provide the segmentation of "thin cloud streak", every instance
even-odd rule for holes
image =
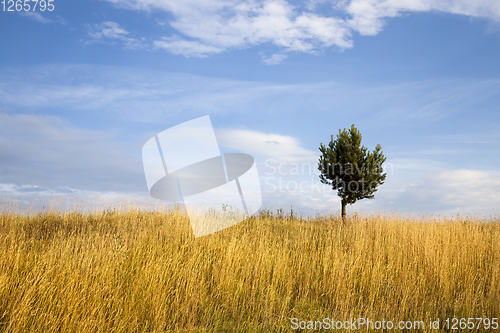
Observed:
[[[126,49],[132,49],[136,50],[141,49],[148,49],[148,46],[146,45],[145,38],[140,38],[140,39],[129,37],[130,33],[119,25],[118,23],[109,21],[98,24],[91,25],[87,25],[89,39],[85,40],[86,44],[98,43],[107,44],[113,44],[119,42],[123,44]]]
[[[61,187],[77,188],[81,190],[100,190],[117,191],[138,190],[143,178],[140,174],[142,167],[140,159],[130,156],[129,152],[139,149],[139,144],[129,144],[113,142],[113,137],[109,133],[75,128],[68,122],[53,116],[31,115],[11,115],[0,113],[0,162],[0,183],[12,183],[18,186]]]
[[[57,15],[55,19],[49,19],[42,15],[38,12],[30,11],[23,11],[19,12],[19,16],[20,15],[43,24],[48,24],[55,23],[63,25],[67,24],[66,20],[65,20],[58,16]]]
[[[72,66],[44,66],[19,70],[0,69],[0,108],[31,110],[43,108],[62,109],[69,111],[105,112],[130,121],[152,123],[172,118],[182,113],[197,116],[208,114],[244,113],[265,110],[280,114],[286,110],[287,114],[310,110],[319,115],[338,111],[339,123],[343,121],[343,110],[347,108],[354,114],[358,114],[377,124],[399,124],[406,122],[426,124],[441,121],[457,114],[481,110],[484,102],[500,100],[500,80],[430,80],[393,85],[360,87],[330,82],[303,84],[283,84],[229,80],[216,78],[105,66],[76,65]]]

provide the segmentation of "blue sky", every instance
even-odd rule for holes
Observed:
[[[141,158],[141,146],[156,133],[188,120],[209,114],[220,145],[227,151],[243,151],[254,155],[260,175],[264,207],[294,207],[303,211],[338,211],[340,204],[335,192],[320,183],[315,170],[320,142],[327,143],[332,135],[354,123],[363,135],[363,144],[371,150],[380,143],[387,158],[387,180],[372,200],[365,199],[347,208],[351,211],[451,214],[497,214],[500,201],[500,118],[500,2],[493,0],[426,1],[422,0],[324,0],[296,1],[274,0],[179,1],[167,0],[121,0],[73,2],[53,0],[54,11],[0,11],[0,196],[5,201],[45,203],[59,196],[98,202],[148,197]]]

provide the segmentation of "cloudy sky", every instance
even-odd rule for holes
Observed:
[[[497,215],[500,202],[500,2],[496,0],[188,0],[113,0],[63,1],[53,0],[43,3],[27,2],[25,7],[0,6],[0,204],[16,202],[22,205],[78,198],[90,206],[123,199],[146,200],[149,196],[140,155],[143,144],[157,133],[188,120],[209,115],[222,151],[243,151],[255,156],[261,183],[264,206],[313,212],[336,212],[340,208],[339,199],[329,187],[320,184],[316,169],[320,142],[327,143],[331,135],[354,124],[363,133],[363,144],[371,150],[380,143],[386,156],[387,179],[372,200],[366,199],[348,207],[348,211]]]

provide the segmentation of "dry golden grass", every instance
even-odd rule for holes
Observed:
[[[159,213],[132,210],[95,213],[49,213],[26,215],[7,213],[0,215],[0,332],[262,332],[290,331],[291,319],[320,320],[326,317],[342,320],[361,317],[399,321],[457,317],[500,317],[500,223],[454,218],[443,222],[431,217],[419,219],[385,214],[349,219],[344,225],[333,217],[321,217],[307,221],[267,215],[245,221],[221,232],[196,239],[192,235],[188,219],[178,211]]]

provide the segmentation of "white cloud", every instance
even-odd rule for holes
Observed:
[[[343,49],[351,47],[353,43],[349,40],[350,30],[343,20],[335,17],[326,17],[310,12],[300,12],[293,6],[284,0],[248,1],[235,0],[231,1],[176,1],[110,0],[119,6],[140,10],[159,10],[171,13],[175,17],[169,24],[184,36],[186,44],[182,44],[178,39],[170,40],[160,39],[154,42],[160,46],[165,44],[165,49],[171,52],[188,56],[201,56],[221,52],[227,49],[239,49],[261,44],[270,43],[286,51],[295,51],[313,53],[322,48],[334,46]]]
[[[389,18],[396,17],[404,13],[438,11],[446,13],[457,14],[481,18],[487,18],[496,21],[500,21],[500,2],[493,0],[395,0],[353,0],[345,6],[345,11],[352,17],[348,22],[352,28],[364,35],[376,35],[382,30],[385,18]]]
[[[288,57],[286,54],[274,54],[270,57],[262,57],[264,63],[268,64],[269,65],[276,65],[280,63]]]
[[[55,19],[49,19],[43,16],[38,12],[28,11],[19,12],[20,15],[28,18],[43,24],[56,23],[64,25],[68,23],[65,20],[58,16],[57,15]]]
[[[94,30],[89,32],[89,35],[97,39],[101,39],[105,38],[112,39],[119,39],[126,38],[124,37],[130,33],[119,26],[119,24],[115,22],[106,22],[99,24],[93,26]]]
[[[306,214],[312,213],[308,210],[319,210],[330,209],[332,205],[340,202],[336,194],[327,186],[320,183],[317,171],[318,153],[304,148],[300,140],[296,137],[271,133],[266,133],[245,129],[215,129],[217,140],[222,147],[229,148],[229,151],[236,150],[252,155],[255,159],[261,182],[263,200],[266,208],[276,205],[281,208],[285,208],[293,206],[295,210],[300,209]]]
[[[154,41],[154,47],[166,50],[174,54],[180,54],[189,57],[189,56],[200,57],[205,57],[210,54],[221,53],[223,49],[213,46],[204,44],[196,41],[192,41],[184,40],[178,37],[172,37],[168,38],[164,37],[164,38]]]
[[[190,0],[186,1],[168,0],[108,0],[119,7],[150,12],[156,11],[165,12],[174,16],[169,25],[185,37],[164,37],[154,41],[155,46],[176,54],[201,57],[231,49],[240,49],[263,44],[271,44],[281,49],[280,54],[263,61],[267,63],[279,63],[278,58],[283,57],[283,53],[292,51],[297,52],[316,53],[320,50],[334,46],[341,50],[352,47],[354,43],[351,39],[352,32],[356,31],[363,35],[376,35],[382,30],[386,19],[399,16],[404,13],[437,11],[489,19],[500,23],[500,3],[496,0],[330,0],[310,0],[302,6],[294,5],[285,0]],[[321,5],[329,4],[335,14],[326,15],[318,9]]]
[[[114,22],[104,22],[100,24],[88,25],[87,27],[89,31],[88,34],[93,39],[85,41],[88,43],[100,42],[101,43],[113,43],[116,41],[120,41],[124,44],[125,48],[132,49],[146,49],[146,43],[144,38],[139,39],[128,37],[130,33],[126,30],[121,27],[118,23]]]
[[[53,23],[54,21],[50,19],[48,19],[42,16],[40,13],[36,12],[27,11],[25,12],[20,12],[20,15],[24,16],[43,24]]]
[[[216,129],[216,135],[219,144],[226,147],[243,151],[256,156],[263,160],[268,159],[273,159],[280,162],[289,163],[295,162],[298,163],[307,163],[317,159],[317,154],[303,147],[300,141],[295,137],[270,133],[264,133],[252,130],[232,129]]]

